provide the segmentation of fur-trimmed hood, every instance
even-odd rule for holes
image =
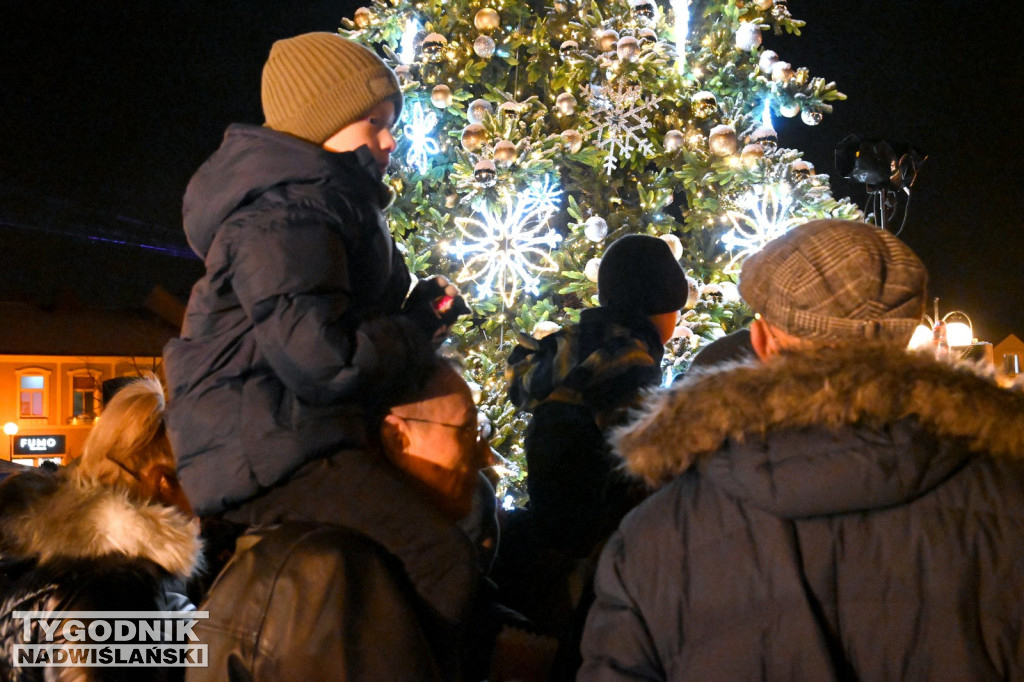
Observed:
[[[760,467],[763,490],[777,504],[782,495],[796,496],[793,487],[820,487],[819,475],[826,466],[834,468],[839,457],[862,459],[888,450],[888,461],[872,461],[870,474],[862,464],[862,485],[845,485],[849,488],[867,488],[865,480],[884,471],[887,486],[897,477],[906,489],[911,478],[915,484],[899,493],[874,490],[875,501],[850,501],[849,508],[899,501],[903,496],[919,494],[961,465],[971,452],[985,452],[995,456],[1024,458],[1024,391],[1002,388],[973,365],[943,363],[928,355],[867,343],[856,347],[823,348],[814,352],[786,354],[764,364],[756,360],[693,372],[667,390],[651,394],[635,420],[611,434],[612,446],[625,461],[626,470],[655,486],[672,479],[699,462],[717,460],[715,453],[730,455],[730,449],[743,449],[742,457],[732,451],[731,475],[736,478],[738,469]],[[799,457],[801,472],[784,481],[791,489],[782,491],[780,461],[792,467]],[[954,443],[960,456],[947,451],[939,464],[936,451]],[[904,468],[895,478],[886,468]],[[827,465],[819,461],[833,457]]]
[[[187,578],[201,566],[201,543],[198,523],[175,508],[156,503],[137,500],[125,492],[102,485],[81,481],[70,475],[47,475],[30,472],[11,476],[0,488],[0,550],[5,558],[33,558],[42,564],[61,559],[88,559],[113,554],[152,561],[176,577]]]

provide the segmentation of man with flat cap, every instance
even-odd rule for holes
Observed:
[[[579,679],[826,680],[1024,680],[1024,393],[1000,387],[968,365],[956,365],[905,349],[925,305],[926,269],[914,253],[891,234],[865,223],[821,219],[799,226],[744,262],[739,290],[756,314],[750,338],[757,357],[741,364],[695,373],[648,401],[643,414],[612,438],[629,471],[662,488],[624,520],[603,552],[582,646],[584,662]]]

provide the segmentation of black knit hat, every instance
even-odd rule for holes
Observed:
[[[656,237],[645,235],[627,235],[617,240],[608,248],[600,262],[598,274],[598,299],[602,306],[625,310],[635,310],[645,315],[652,315],[680,310],[687,301],[688,287],[684,273],[667,243]]]

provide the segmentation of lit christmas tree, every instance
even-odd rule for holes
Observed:
[[[700,345],[741,325],[749,314],[738,301],[734,278],[744,257],[797,223],[817,217],[859,218],[856,206],[830,196],[827,176],[817,175],[799,152],[780,145],[771,118],[797,116],[812,126],[843,96],[833,84],[794,67],[761,45],[765,34],[798,33],[803,22],[791,17],[784,0],[674,0],[669,1],[516,0],[376,0],[342,21],[342,34],[383,51],[400,76],[406,99],[391,176],[398,197],[390,212],[391,227],[414,273],[444,273],[457,282],[475,313],[461,322],[451,343],[467,360],[470,379],[480,387],[479,407],[492,424],[492,445],[504,459],[505,482],[514,497],[522,490],[521,435],[528,421],[505,399],[504,362],[521,333],[540,336],[577,319],[580,309],[597,304],[596,270],[604,249],[622,234],[645,233],[666,239],[691,279],[692,295],[666,360],[666,379],[684,369]]]

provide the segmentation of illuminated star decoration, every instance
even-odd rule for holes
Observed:
[[[730,261],[723,271],[730,274],[739,272],[743,260],[761,249],[765,244],[787,232],[803,220],[791,212],[793,200],[788,187],[770,185],[765,187],[761,197],[753,190],[737,201],[743,211],[731,210],[726,214],[733,227],[729,232],[722,236],[721,241],[732,253]]]
[[[689,0],[672,0],[671,4],[674,15],[674,35],[676,44],[677,58],[677,68],[680,74],[685,73],[686,59],[686,41],[688,37],[689,29]]]
[[[425,173],[429,167],[429,157],[439,152],[438,143],[429,135],[437,123],[437,115],[432,111],[426,109],[417,101],[408,111],[407,118],[408,122],[404,127],[404,134],[409,143],[409,148],[406,158],[407,163],[414,168],[421,174]]]
[[[482,299],[498,293],[507,307],[511,307],[520,291],[535,294],[539,293],[540,273],[557,271],[558,267],[548,252],[557,245],[562,237],[547,223],[556,210],[561,190],[555,190],[545,178],[543,184],[535,185],[519,195],[506,197],[498,211],[493,211],[486,207],[476,213],[482,218],[454,218],[462,236],[459,243],[448,247],[448,252],[463,260],[463,266],[456,278],[457,283],[476,281],[477,295]]]
[[[663,97],[651,95],[644,98],[640,86],[589,86],[585,88],[590,105],[587,115],[596,125],[586,133],[598,132],[597,147],[608,150],[603,164],[608,175],[617,167],[617,157],[628,157],[636,149],[648,157],[653,155],[655,150],[650,141],[640,136],[653,126],[647,115]]]

